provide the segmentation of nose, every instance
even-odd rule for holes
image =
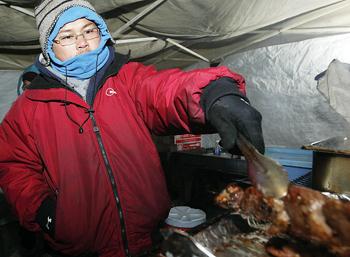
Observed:
[[[76,41],[76,45],[78,49],[85,48],[88,46],[88,42],[87,41],[84,37],[83,35],[77,35]]]

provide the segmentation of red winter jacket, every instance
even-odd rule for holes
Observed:
[[[130,253],[135,254],[151,246],[150,233],[156,228],[157,224],[167,216],[170,204],[164,177],[156,148],[149,133],[163,135],[175,130],[180,133],[190,133],[192,128],[204,123],[204,115],[199,103],[202,90],[209,82],[224,76],[233,78],[244,92],[244,82],[243,78],[224,67],[210,68],[186,72],[176,69],[157,71],[152,67],[132,62],[125,64],[117,71],[121,57],[117,57],[106,73],[91,107],[79,95],[48,77],[41,77],[17,99],[1,124],[0,131],[0,185],[7,199],[23,226],[32,231],[39,231],[40,227],[35,222],[36,213],[43,200],[48,197],[56,198],[56,229],[54,240],[46,234],[46,238],[54,249],[66,254],[73,255],[85,252],[98,252],[100,256],[125,256],[125,249],[128,245]]]

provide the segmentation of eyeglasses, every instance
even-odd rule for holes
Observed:
[[[82,33],[78,34],[66,34],[61,36],[54,40],[53,41],[54,43],[59,44],[62,46],[66,46],[74,44],[77,42],[79,36],[84,36],[82,37],[86,40],[91,40],[99,37],[100,36],[100,32],[98,28],[96,27],[92,27],[94,28],[89,28],[82,31]]]

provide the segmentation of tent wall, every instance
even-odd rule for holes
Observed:
[[[0,120],[1,122],[6,113],[9,109],[12,103],[17,97],[17,85],[18,79],[21,73],[22,72],[16,71],[0,71]]]
[[[263,115],[263,128],[265,140],[268,145],[296,147],[319,140],[338,135],[348,134],[350,130],[349,123],[333,109],[317,89],[317,82],[314,77],[325,70],[333,59],[338,59],[343,62],[350,63],[350,34],[320,38],[298,42],[261,48],[230,56],[222,64],[228,66],[245,77],[247,82],[247,93],[252,103]]]

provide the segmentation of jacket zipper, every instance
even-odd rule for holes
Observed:
[[[93,130],[96,135],[100,150],[104,160],[105,165],[107,170],[107,174],[109,178],[113,192],[115,201],[117,206],[121,229],[122,239],[126,256],[130,257],[128,243],[126,232],[126,228],[124,216],[122,212],[121,204],[119,196],[117,190],[117,185],[107,155],[102,139],[100,131],[97,125],[96,119],[95,118],[91,112],[90,113],[90,117],[92,121],[93,125]]]

